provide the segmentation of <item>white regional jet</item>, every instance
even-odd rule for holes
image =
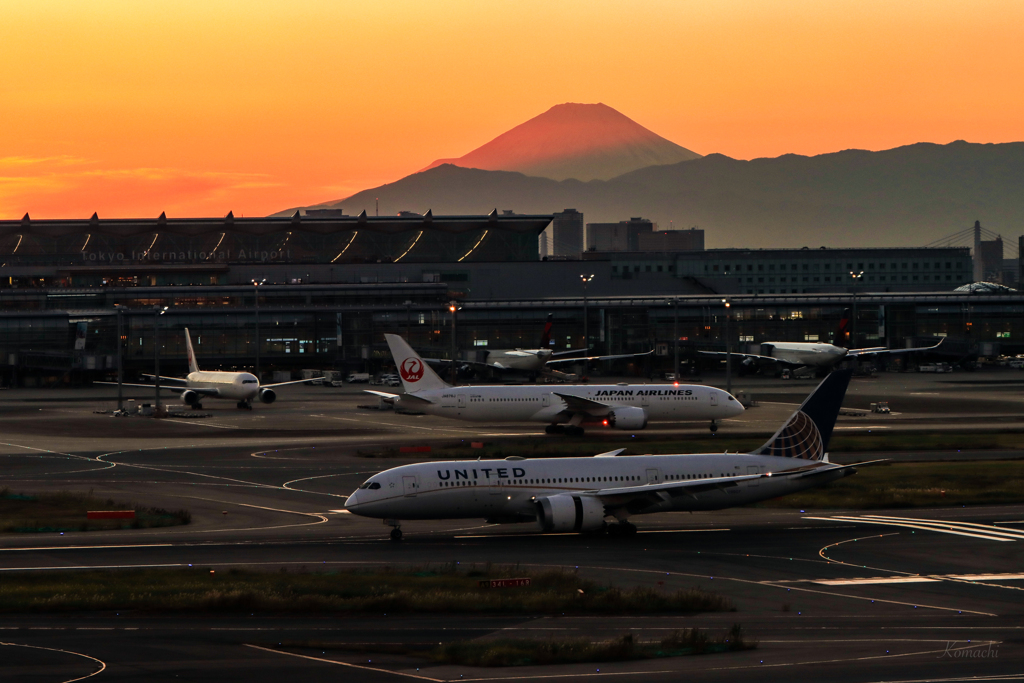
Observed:
[[[483,518],[492,523],[537,521],[544,532],[594,532],[633,533],[636,529],[628,520],[629,516],[660,512],[722,509],[773,498],[820,485],[854,474],[856,465],[839,466],[828,462],[827,448],[852,372],[845,370],[830,374],[765,445],[750,454],[728,453],[616,457],[623,449],[595,456],[532,460],[516,456],[500,461],[463,461],[420,463],[393,468],[371,477],[346,499],[345,509],[357,515],[382,519],[393,528],[391,539],[401,539],[400,520]]]
[[[594,424],[621,430],[641,430],[652,420],[690,421],[711,420],[711,431],[717,431],[717,421],[739,415],[744,410],[741,404],[727,392],[704,385],[574,385],[557,387],[530,385],[452,386],[444,382],[399,335],[385,334],[406,394],[401,395],[371,390],[367,392],[418,412],[470,421],[530,421],[547,423],[546,433],[584,434],[582,424]]]
[[[808,367],[814,368],[823,374],[844,360],[877,355],[930,351],[936,349],[941,343],[926,347],[888,349],[887,347],[876,347],[853,349],[841,346],[849,336],[850,309],[846,309],[842,314],[836,338],[839,345],[814,342],[762,342],[760,354],[731,352],[734,359],[741,361],[744,366],[763,365],[783,365],[791,368]],[[726,352],[701,351],[700,355],[713,356],[723,360],[728,356]]]
[[[276,392],[272,389],[285,385],[309,382],[313,379],[307,379],[264,385],[260,385],[258,378],[249,372],[201,371],[198,367],[188,329],[185,328],[187,358],[190,372],[185,379],[161,376],[159,380],[183,383],[183,386],[168,386],[163,388],[181,394],[182,401],[195,409],[202,409],[202,398],[211,398],[235,400],[239,409],[251,409],[254,399],[266,404],[273,403],[276,399]],[[130,386],[152,388],[152,385],[138,384],[124,384]],[[108,381],[101,384],[115,384]],[[142,375],[147,378],[154,375]]]

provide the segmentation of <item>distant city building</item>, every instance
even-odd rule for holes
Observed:
[[[549,229],[551,238],[549,256],[578,259],[583,251],[584,224],[583,219],[583,214],[575,209],[566,209],[561,212],[554,214],[552,224]]]
[[[591,223],[586,225],[586,237],[587,251],[640,251],[640,235],[645,234],[651,234],[656,227],[650,220],[639,217],[633,217],[626,221],[621,221],[617,223]]]
[[[675,277],[703,285],[707,290],[719,293],[780,294],[868,291],[877,292],[947,291],[972,281],[972,263],[968,247],[941,247],[935,248],[766,249],[723,249],[671,253],[651,252],[587,252],[584,257],[589,260],[610,260],[613,277],[625,280]]]
[[[1001,282],[1003,277],[1003,243],[1000,236],[993,240],[981,240],[982,228],[980,221],[976,221],[974,227],[974,254],[973,281]]]

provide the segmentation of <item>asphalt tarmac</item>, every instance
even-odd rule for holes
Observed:
[[[0,395],[0,486],[16,491],[74,490],[192,512],[192,525],[162,529],[0,537],[0,582],[4,572],[103,567],[192,566],[197,572],[234,567],[312,571],[350,567],[508,564],[530,569],[572,567],[594,580],[666,590],[697,586],[727,595],[737,611],[689,616],[569,617],[385,615],[292,617],[249,615],[203,617],[97,613],[0,616],[0,654],[4,681],[136,680],[318,680],[389,681],[419,677],[429,680],[537,680],[591,677],[618,680],[793,680],[799,677],[841,681],[1020,680],[1024,672],[1024,506],[878,511],[739,509],[708,513],[651,515],[634,518],[641,533],[627,538],[537,534],[532,524],[490,526],[478,521],[405,523],[402,543],[387,542],[387,526],[342,512],[346,495],[371,474],[411,460],[364,457],[386,445],[455,443],[542,434],[536,425],[475,425],[356,408],[369,401],[354,388],[299,387],[250,412],[206,401],[209,418],[153,420],[93,414],[110,406],[111,390],[7,391]],[[654,640],[677,628],[725,629],[737,622],[760,646],[749,652],[607,664],[489,669],[434,665],[395,655],[357,655],[297,646],[282,652],[265,649],[289,642],[416,643],[516,635],[549,637],[633,635]],[[841,417],[839,427],[938,429],[958,415],[974,427],[1004,428],[1020,420],[1024,373],[994,372],[952,376],[888,375],[853,382],[847,406],[887,399],[897,416]],[[773,431],[816,383],[743,378],[760,405],[722,427],[717,438]],[[655,425],[654,432],[707,438],[706,425]]]

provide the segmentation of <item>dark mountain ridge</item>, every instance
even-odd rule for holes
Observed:
[[[553,180],[504,171],[488,171],[443,165],[320,207],[343,207],[347,213],[374,212],[374,198],[380,198],[382,212],[432,209],[435,214],[486,213],[493,209],[513,209],[518,213],[552,213],[571,206],[583,212],[586,222],[614,222],[636,216],[651,218],[663,228],[698,226],[706,230],[708,247],[920,246],[972,224],[976,220],[1009,238],[1024,229],[1024,143],[979,144],[959,141],[944,145],[920,143],[877,152],[850,150],[814,156],[787,155],[743,161],[717,154],[683,162],[640,169],[605,181]]]

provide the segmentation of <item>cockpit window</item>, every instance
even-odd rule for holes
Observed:
[[[254,384],[258,383],[258,380],[254,379],[243,379],[242,383],[245,384]]]
[[[357,488],[362,489],[376,490],[382,488],[379,482],[368,481]]]

